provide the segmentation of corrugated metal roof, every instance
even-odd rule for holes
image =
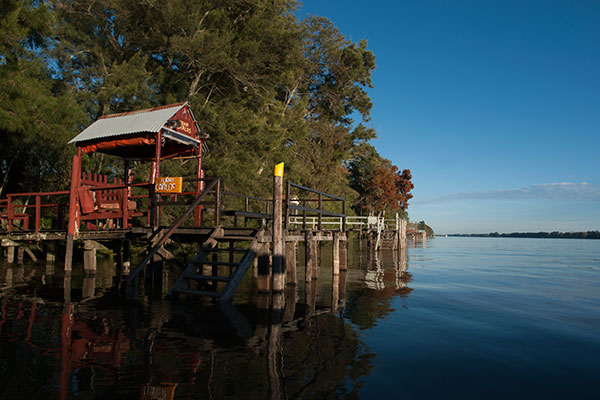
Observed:
[[[84,130],[68,143],[73,143],[110,137],[142,132],[149,132],[154,133],[158,132],[171,117],[176,114],[179,110],[187,105],[187,103],[176,104],[127,113],[104,116],[99,119]]]

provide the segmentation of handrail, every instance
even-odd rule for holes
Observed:
[[[319,191],[315,189],[310,188],[297,184],[291,182],[287,182],[289,186],[298,188],[307,191],[314,193],[323,195],[337,200],[344,201],[345,201],[345,198]]]
[[[345,198],[323,192],[297,184],[291,182],[287,182],[286,195],[285,225],[287,229],[290,215],[290,210],[302,211],[304,218],[303,229],[306,229],[306,221],[307,213],[315,213],[318,217],[318,229],[321,230],[322,226],[322,220],[323,216],[342,217],[342,223],[341,230],[346,232],[346,202]],[[291,199],[291,187],[317,194],[319,198],[315,199]],[[323,201],[340,201],[342,204],[342,209],[341,213],[323,210]],[[318,203],[318,208],[307,207],[305,203],[312,201]],[[298,204],[294,204],[295,201],[297,203],[302,202],[302,207]],[[324,196],[329,199],[323,199]]]
[[[145,258],[136,267],[125,280],[128,284],[132,282],[150,260],[166,242],[179,226],[194,210],[201,202],[204,197],[216,186],[218,192],[218,185],[221,179],[217,178],[210,183],[186,210],[153,247]]]
[[[18,220],[23,220],[22,228],[25,232],[29,230],[28,224],[30,215],[27,214],[27,208],[36,208],[33,215],[34,221],[34,231],[36,234],[40,232],[41,226],[41,212],[42,208],[52,208],[56,207],[60,213],[60,207],[65,205],[63,204],[54,203],[42,204],[41,198],[43,197],[68,195],[70,191],[53,191],[51,192],[40,192],[18,193],[9,193],[1,206],[0,207],[6,208],[6,219],[8,223],[7,229],[9,233],[13,231],[13,221]],[[18,197],[35,197],[35,204],[14,204],[13,200]],[[15,213],[15,208],[22,208],[24,209],[23,213]]]

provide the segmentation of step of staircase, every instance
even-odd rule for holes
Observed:
[[[206,296],[215,298],[219,301],[230,301],[236,291],[244,276],[257,254],[260,245],[257,238],[264,234],[264,229],[257,231],[249,231],[247,236],[243,234],[247,233],[241,231],[242,235],[229,235],[223,234],[223,229],[218,229],[214,230],[193,259],[188,265],[170,290],[169,295],[186,294],[196,296]],[[226,282],[221,292],[202,290],[187,289],[187,282],[194,280],[200,282],[212,282],[215,287],[217,282]],[[231,276],[204,275],[198,274],[198,269],[203,266],[211,267],[225,266],[230,267]],[[231,256],[235,253],[244,253],[239,261],[211,261],[211,254],[225,253],[228,252]],[[231,243],[237,241],[252,241],[248,249],[224,248],[219,248],[219,244],[224,243]]]
[[[223,266],[228,266],[233,267],[238,265],[240,263],[235,262],[231,262],[213,261],[204,261],[203,263],[204,265]]]
[[[197,296],[205,296],[207,297],[218,298],[220,294],[216,292],[187,289],[182,289],[176,288],[171,290],[173,293],[178,294],[185,294]]]
[[[228,282],[230,277],[218,276],[200,275],[196,274],[185,274],[183,275],[184,279],[193,280],[204,280],[211,281]]]
[[[254,237],[252,236],[219,236],[214,238],[214,239],[220,241],[249,241],[254,239]]]
[[[230,252],[235,253],[244,253],[248,250],[246,249],[228,248],[215,248],[211,250],[211,252],[215,252],[224,253]]]

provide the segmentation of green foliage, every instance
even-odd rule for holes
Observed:
[[[5,178],[18,157],[28,168],[18,168],[34,182],[44,182],[42,175],[55,176],[57,183],[68,181],[67,167],[72,149],[65,143],[80,129],[103,115],[182,101],[190,102],[202,130],[209,134],[210,153],[203,161],[207,176],[222,176],[227,190],[267,197],[270,191],[273,165],[284,160],[286,178],[300,184],[343,196],[357,202],[356,211],[365,209],[357,199],[365,195],[363,184],[371,178],[375,167],[385,162],[368,142],[377,135],[368,125],[372,104],[367,91],[372,85],[371,74],[375,67],[375,56],[367,47],[367,41],[351,42],[327,18],[312,16],[300,21],[295,14],[297,3],[291,0],[224,1],[202,0],[50,0],[46,2],[9,0],[5,2],[0,35],[2,50],[0,81],[1,96],[0,123],[3,149],[24,143],[22,155],[2,158],[0,166]],[[122,162],[101,154],[91,154],[83,159],[86,171],[118,176],[122,173]],[[165,162],[161,170],[163,175],[190,175],[190,161]]]
[[[40,190],[48,185],[54,186],[66,183],[72,149],[65,144],[82,120],[83,115],[78,105],[74,102],[69,89],[62,81],[53,78],[43,55],[52,24],[52,16],[44,4],[36,1],[2,1],[0,16],[0,149],[0,180],[0,192],[6,191],[15,192]]]
[[[426,221],[421,221],[417,223],[417,229],[420,230],[425,231],[427,236],[430,237],[434,237],[435,235],[433,229],[424,222]]]

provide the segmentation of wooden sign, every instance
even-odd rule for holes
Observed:
[[[175,390],[177,386],[177,383],[162,383],[158,385],[146,385],[142,388],[141,399],[144,400],[173,400]]]
[[[182,177],[158,177],[155,184],[155,193],[182,193]]]

